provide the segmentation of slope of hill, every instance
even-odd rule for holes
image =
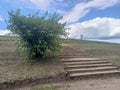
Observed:
[[[87,41],[73,40],[68,40],[64,42],[70,44],[73,48],[79,52],[81,52],[85,54],[90,56],[102,58],[111,62],[114,64],[119,65],[120,67],[120,44],[111,43],[101,42],[91,41]]]

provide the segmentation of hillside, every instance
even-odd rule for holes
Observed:
[[[103,42],[91,41],[87,41],[73,40],[66,40],[68,41],[64,41],[69,44],[76,50],[83,53],[93,57],[99,57],[109,61],[112,62],[112,63],[120,66],[120,44],[110,43]]]
[[[16,51],[16,45],[15,43],[18,38],[14,37],[2,36],[0,38],[0,78],[0,83],[7,82],[11,82],[15,80],[24,80],[29,79],[29,80],[38,78],[42,78],[53,75],[58,75],[64,73],[65,73],[63,65],[60,59],[58,58],[52,58],[48,60],[42,61],[35,63],[26,61],[24,57]],[[74,40],[64,40],[64,44],[69,45],[71,48],[72,49],[67,51],[69,51],[74,50],[73,49],[79,53],[79,52],[83,54],[81,55],[84,55],[92,57],[99,57],[109,61],[116,65],[120,66],[120,44],[105,43],[101,42],[86,41]]]
[[[83,41],[71,39],[67,40],[64,40],[64,43],[66,43],[72,46],[72,48],[79,52],[84,53],[86,55],[94,57],[99,57],[109,61],[117,65],[120,65],[120,44],[110,43],[103,42],[91,41]],[[16,39],[18,39],[18,37],[12,36],[0,36],[0,47],[1,45],[0,50],[1,50],[0,53],[0,57],[2,58],[4,58],[2,59],[7,58],[9,55],[6,57],[1,57],[5,55],[2,53],[6,53],[15,51],[16,46],[15,45]],[[13,52],[13,56],[10,57],[14,57],[15,52],[14,54]],[[2,45],[4,46],[4,51],[2,46]]]

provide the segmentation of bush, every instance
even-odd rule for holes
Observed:
[[[26,54],[28,59],[36,60],[40,60],[45,55],[46,51],[48,51],[55,52],[60,51],[62,41],[61,37],[67,35],[65,31],[65,23],[63,24],[59,23],[59,21],[62,17],[54,13],[55,14],[50,15],[47,13],[46,13],[42,16],[37,13],[33,15],[32,14],[26,15],[22,15],[19,9],[15,11],[10,11],[8,12],[9,16],[9,18],[7,22],[8,29],[18,36],[19,36],[20,40],[18,42],[18,48],[24,50],[24,51]]]

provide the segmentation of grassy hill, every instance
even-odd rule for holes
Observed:
[[[59,59],[52,59],[47,62],[31,63],[30,63],[23,59],[25,58],[23,56],[16,52],[16,47],[15,43],[18,38],[14,37],[1,36],[0,39],[0,83],[3,82],[8,81],[12,81],[18,79],[22,80],[28,78],[38,78],[47,76],[52,75],[54,75],[65,72],[62,64]],[[64,42],[72,46],[75,50],[83,53],[93,57],[99,57],[107,60],[115,64],[120,66],[120,44],[105,43],[101,42],[86,41],[72,40],[65,40]]]
[[[99,57],[109,61],[112,62],[112,63],[120,66],[120,44],[110,43],[103,42],[91,41],[87,41],[73,40],[67,40],[66,43],[70,44],[74,49],[80,52],[82,52],[90,56],[95,57]]]

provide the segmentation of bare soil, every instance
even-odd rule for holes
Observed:
[[[50,76],[42,78],[27,78],[23,80],[15,80],[12,82],[8,82],[0,83],[0,90],[18,90],[20,88],[25,87],[26,89],[26,86],[31,86],[39,84],[42,85],[50,83],[54,83],[61,82],[67,80],[66,75],[64,73],[60,73],[62,74]]]
[[[79,80],[75,80],[69,81],[58,83],[53,83],[42,85],[33,86],[37,88],[36,90],[42,90],[39,88],[43,87],[47,87],[54,86],[58,87],[57,90],[120,90],[120,77],[112,77],[108,78],[97,78],[93,79]],[[16,89],[14,90],[33,90],[31,88],[33,87],[29,86],[27,87]]]

